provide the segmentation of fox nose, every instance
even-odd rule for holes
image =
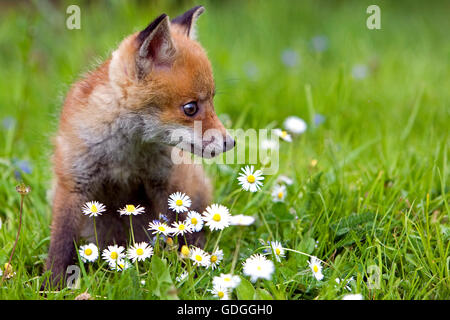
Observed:
[[[226,138],[224,140],[223,151],[225,152],[231,149],[235,146],[236,142],[235,141],[231,136],[227,134]]]

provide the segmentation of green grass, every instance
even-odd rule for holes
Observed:
[[[316,281],[307,267],[307,257],[291,252],[277,266],[272,281],[260,281],[252,285],[245,281],[233,294],[234,298],[315,299],[340,299],[348,291],[335,283],[335,278],[354,278],[352,292],[361,294],[367,299],[450,299],[449,251],[450,247],[448,164],[450,97],[448,18],[449,4],[411,2],[405,3],[380,1],[382,30],[368,30],[365,25],[367,1],[328,2],[324,1],[275,1],[221,2],[205,1],[206,12],[199,20],[198,35],[213,64],[218,93],[215,101],[217,114],[229,114],[232,128],[251,128],[280,127],[285,117],[296,114],[309,122],[309,129],[292,143],[281,143],[279,173],[295,179],[284,204],[274,204],[269,193],[277,176],[266,177],[263,189],[254,195],[239,190],[236,177],[241,165],[230,165],[227,170],[214,165],[206,166],[215,184],[214,200],[231,208],[232,214],[243,213],[257,217],[255,225],[237,232],[233,226],[223,231],[219,244],[226,254],[220,270],[211,273],[199,270],[199,277],[180,285],[174,281],[183,267],[173,250],[162,250],[151,261],[139,265],[140,276],[134,268],[121,273],[110,272],[89,264],[82,265],[81,289],[48,294],[47,299],[72,299],[85,290],[98,299],[152,299],[157,298],[210,299],[211,275],[229,271],[236,256],[235,273],[240,274],[243,260],[262,249],[259,239],[267,241],[279,240],[286,247],[316,256],[325,261],[323,281]],[[0,129],[0,217],[3,223],[0,233],[0,265],[7,263],[17,231],[20,197],[14,189],[18,182],[15,174],[17,159],[26,160],[32,165],[32,174],[22,173],[23,181],[33,189],[25,200],[22,232],[12,263],[16,276],[1,284],[0,299],[43,299],[38,290],[49,243],[51,210],[47,195],[51,180],[50,162],[51,138],[57,127],[58,113],[68,86],[111,52],[124,36],[143,27],[161,12],[174,16],[193,6],[193,2],[158,1],[155,6],[143,1],[115,1],[93,4],[81,3],[82,29],[70,31],[65,28],[65,9],[69,3],[63,2],[54,7],[43,0],[30,5],[8,2],[0,4],[0,71],[0,116],[15,118],[15,126]],[[321,53],[311,49],[311,37],[324,34],[328,40],[328,48]],[[280,57],[287,49],[297,52],[299,60],[295,67],[286,67]],[[379,288],[371,289],[366,285],[374,265],[381,271]],[[368,67],[368,76],[360,80],[352,78],[352,67],[361,63]],[[315,126],[310,122],[316,112],[326,117],[323,124]],[[218,233],[213,233],[207,249],[211,250]]]

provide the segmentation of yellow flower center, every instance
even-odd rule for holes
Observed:
[[[317,265],[316,265],[313,266],[313,270],[316,274],[319,270]]]
[[[276,248],[275,253],[278,255],[280,255],[281,251],[279,248]]]
[[[212,255],[210,259],[212,263],[216,262],[218,258],[216,257],[218,256]]]
[[[113,258],[114,260],[118,258],[118,256],[117,252],[111,252],[110,256],[112,260]]]
[[[97,213],[98,211],[97,207],[96,207],[94,203],[91,207],[91,212],[93,213]]]
[[[88,248],[85,250],[85,254],[88,256],[90,256],[92,253],[92,249]]]
[[[217,222],[221,221],[221,217],[220,214],[216,213],[216,215],[215,213],[212,219]]]
[[[189,248],[185,245],[183,245],[181,249],[181,253],[185,256],[188,256],[190,252]]]
[[[218,297],[222,299],[224,296],[224,292],[220,291],[217,293]]]
[[[226,282],[230,282],[231,280],[231,278],[227,277],[226,276],[223,280]]]
[[[283,197],[283,192],[280,191],[277,196],[278,196],[279,199],[282,199]]]
[[[198,221],[196,218],[192,218],[191,221],[192,224],[195,225],[199,222]]]
[[[159,226],[158,229],[159,231],[164,232],[165,231],[165,227],[163,226]]]
[[[203,258],[202,257],[202,256],[197,254],[195,257],[196,260],[200,262],[200,260],[201,262]]]
[[[250,175],[247,177],[247,181],[250,183],[254,183],[255,182],[255,178],[254,175]]]
[[[257,270],[260,271],[261,271],[262,267],[261,269],[261,266],[257,266]]]
[[[129,213],[131,213],[135,211],[136,209],[134,205],[126,205],[126,211]]]
[[[138,248],[136,251],[136,254],[140,256],[144,254],[144,250],[142,248]]]
[[[176,200],[176,205],[178,206],[182,206],[183,205],[183,201],[181,199],[177,199],[179,200]]]
[[[184,230],[185,229],[185,225],[181,224],[178,226],[179,231],[180,230]]]
[[[287,136],[287,132],[283,130],[281,133],[281,137],[284,138]]]
[[[124,264],[122,264],[124,263],[120,264],[117,266],[121,269],[124,269]]]

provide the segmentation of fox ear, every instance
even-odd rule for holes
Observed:
[[[180,27],[182,32],[186,34],[189,37],[195,39],[195,23],[198,18],[205,10],[206,9],[202,6],[196,6],[183,14],[177,17],[172,20],[172,23],[179,26]]]
[[[170,33],[170,24],[168,16],[166,14],[162,14],[152,22],[142,31],[138,35],[136,39],[138,46],[136,61],[138,77],[141,78],[150,72],[154,67],[163,66],[170,66],[172,63],[175,55],[176,49]]]

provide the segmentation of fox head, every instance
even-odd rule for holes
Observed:
[[[213,100],[215,93],[215,86],[211,65],[204,50],[195,38],[195,22],[204,9],[201,5],[172,20],[165,14],[160,15],[143,30],[135,33],[126,38],[113,53],[109,68],[109,76],[115,90],[119,94],[121,107],[131,115],[138,116],[144,141],[157,142],[179,147],[200,156],[209,158],[233,148],[235,143],[216,115]]]

